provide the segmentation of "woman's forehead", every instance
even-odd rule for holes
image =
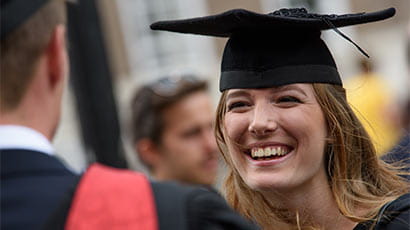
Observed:
[[[227,90],[227,96],[229,97],[245,95],[254,93],[255,92],[259,92],[263,91],[273,93],[281,92],[286,91],[296,91],[306,95],[310,92],[313,92],[313,89],[312,84],[308,83],[294,83],[296,84],[291,84],[275,87],[262,88],[254,89],[231,89]]]

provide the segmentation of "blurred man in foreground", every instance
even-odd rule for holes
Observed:
[[[66,168],[55,156],[51,141],[56,131],[60,119],[62,95],[67,81],[69,67],[66,46],[65,1],[35,1],[1,0],[1,63],[0,94],[0,145],[1,167],[1,229],[41,229],[50,215],[59,205],[67,191],[74,189],[79,177]]]

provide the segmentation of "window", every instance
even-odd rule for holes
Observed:
[[[148,27],[152,23],[159,20],[181,19],[196,16],[207,15],[206,1],[201,0],[120,0],[117,1],[122,29],[124,36],[127,53],[132,75],[138,78],[141,77],[150,78],[175,72],[206,74],[210,68],[217,68],[214,63],[217,62],[213,40],[207,37],[181,34],[158,31],[153,31]]]

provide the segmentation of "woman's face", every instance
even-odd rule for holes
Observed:
[[[232,89],[227,92],[226,111],[224,119],[225,135],[230,156],[236,169],[246,184],[253,189],[263,191],[275,190],[284,192],[309,186],[327,183],[324,161],[324,150],[327,132],[324,116],[315,96],[312,84],[291,84],[286,86],[264,89]]]

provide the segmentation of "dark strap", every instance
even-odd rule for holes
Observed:
[[[339,30],[337,27],[332,24],[330,20],[329,21],[326,17],[322,17],[322,20],[333,30],[342,37],[354,45],[362,54],[368,58],[370,58],[370,56],[356,43],[350,38]]]

